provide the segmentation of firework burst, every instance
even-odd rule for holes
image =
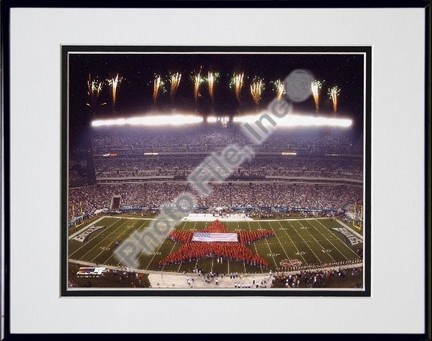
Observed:
[[[88,107],[93,108],[97,106],[100,93],[101,93],[103,86],[103,82],[99,81],[98,78],[92,79],[90,74],[88,75],[87,86],[88,90],[87,93],[88,97],[88,101],[86,104]],[[99,105],[104,105],[107,103],[103,103]]]
[[[194,97],[196,104],[198,101],[198,97],[200,96],[200,92],[199,92],[201,84],[206,80],[201,76],[201,68],[200,71],[191,75],[191,79],[194,85]]]
[[[324,82],[325,81],[321,81],[315,80],[311,82],[311,89],[315,104],[316,112],[318,113],[319,110],[320,98],[322,86]]]
[[[258,106],[260,103],[262,96],[262,94],[265,89],[265,87],[264,80],[260,78],[256,77],[255,77],[252,82],[250,86],[250,90],[254,103]]]
[[[220,75],[219,73],[215,72],[210,72],[209,70],[208,74],[207,79],[209,95],[213,103],[214,99],[214,87],[217,82]]]
[[[170,95],[171,99],[174,99],[175,96],[181,80],[182,74],[178,72],[177,72],[169,75],[170,89]]]
[[[337,112],[338,102],[338,98],[340,94],[340,88],[337,86],[333,86],[333,87],[328,89],[328,95],[333,105],[333,112],[335,113]]]
[[[241,101],[241,91],[243,86],[244,74],[245,73],[234,73],[231,79],[230,84],[230,88],[233,88],[237,99],[240,104]]]
[[[117,93],[119,84],[124,80],[124,78],[119,76],[118,72],[117,75],[114,77],[106,80],[108,84],[111,88],[112,106],[114,110],[116,104],[117,98]]]
[[[277,99],[280,100],[281,100],[282,96],[286,93],[285,88],[284,82],[278,79],[279,80],[273,81],[271,83],[273,86],[273,90],[276,94]]]
[[[165,92],[165,82],[164,82],[159,74],[155,74],[154,76],[153,83],[153,94],[152,99],[153,97],[153,103],[156,104],[160,92]]]

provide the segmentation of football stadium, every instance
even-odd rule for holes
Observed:
[[[65,247],[68,290],[104,288],[171,290],[306,290],[365,290],[365,208],[364,55],[247,55],[198,55],[189,56],[141,54],[135,55],[84,54],[74,53],[69,56],[69,94],[67,185],[65,189],[67,233]],[[176,199],[186,192],[195,198],[188,212],[172,222],[172,226],[162,238],[149,244],[139,238],[152,230],[165,209],[175,208]],[[223,177],[216,174],[227,165],[217,161],[228,145],[254,151],[249,156],[225,172]],[[288,115],[278,122],[267,115],[270,103],[275,97],[278,101],[293,102]],[[191,175],[202,169],[208,157],[213,157],[212,168],[206,163],[208,192],[204,196],[191,181]],[[243,127],[249,122],[268,134],[260,143],[252,140]],[[304,76],[295,71],[298,63]]]

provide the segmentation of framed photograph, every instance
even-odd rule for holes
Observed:
[[[302,48],[250,47],[246,49],[227,47],[85,47],[64,46],[63,51],[63,154],[64,198],[63,217],[63,294],[68,295],[94,294],[115,295],[369,295],[370,264],[369,231],[369,180],[370,138],[370,48],[353,47],[333,48]],[[345,85],[345,96],[341,97],[341,87]]]
[[[430,339],[430,209],[430,165],[430,80],[428,32],[431,5],[421,2],[377,9],[361,3],[357,8],[303,8],[280,2],[239,4],[239,8],[228,9],[225,3],[208,1],[208,10],[187,2],[182,5],[126,2],[110,8],[80,4],[30,7],[8,1],[2,6],[4,61],[4,195],[3,329],[7,339],[23,333],[87,333],[224,332],[318,334],[382,334]],[[259,323],[263,311],[274,311],[271,325]],[[176,313],[185,308],[193,313],[194,327],[190,328],[189,315]],[[107,309],[125,314],[119,324],[119,316],[100,314]],[[165,314],[170,323],[157,318],[158,312]],[[203,314],[199,313],[203,306],[212,307]],[[210,322],[217,318],[219,328]]]

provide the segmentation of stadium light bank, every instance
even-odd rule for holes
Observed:
[[[148,228],[141,232],[136,231],[120,244],[113,253],[121,265],[131,268],[137,268],[139,264],[139,258],[142,254],[151,255],[156,251],[174,228],[179,223],[193,211],[196,204],[196,196],[188,192],[183,192],[175,198],[173,202],[162,204],[160,213],[150,224]],[[257,116],[251,116],[250,120],[245,117],[240,129],[256,145],[260,145],[268,138],[278,125],[289,126],[311,126],[332,125],[342,127],[348,127],[352,124],[351,120],[320,117],[310,118],[305,121],[298,116],[292,114],[293,108],[292,103],[284,99],[275,99],[269,105],[266,111]],[[251,146],[242,147],[231,143],[220,152],[214,152],[209,155],[192,172],[188,177],[188,182],[200,197],[208,197],[211,192],[210,181],[221,183],[246,160],[251,160],[256,154]],[[313,78],[311,74],[304,70],[295,70],[284,80],[288,99],[294,102],[300,102],[306,100],[311,95],[309,85]],[[126,125],[128,119],[121,121],[113,125]],[[97,126],[110,124],[101,124]]]

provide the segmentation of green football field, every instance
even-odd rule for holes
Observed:
[[[348,238],[340,231],[346,227],[336,220],[328,218],[310,219],[285,220],[222,222],[230,232],[237,232],[241,230],[249,231],[262,229],[274,231],[275,235],[246,246],[253,252],[266,259],[269,265],[269,269],[265,269],[238,261],[232,261],[226,260],[219,264],[215,258],[187,261],[180,264],[172,264],[160,267],[159,262],[171,253],[176,251],[182,244],[166,239],[154,253],[149,256],[141,254],[139,258],[140,269],[149,271],[190,272],[195,268],[213,272],[226,273],[236,272],[241,273],[257,273],[282,270],[281,261],[297,259],[304,265],[323,265],[338,262],[360,261],[359,252],[363,247],[362,241],[352,245]],[[69,237],[68,246],[68,257],[70,261],[78,261],[101,265],[122,266],[113,253],[116,247],[115,242],[125,240],[132,232],[145,229],[151,224],[151,219],[112,217],[103,217],[94,224],[103,228],[91,233],[85,242],[80,242]],[[175,229],[200,231],[212,222],[189,221],[180,223]],[[85,227],[79,231],[85,231]]]

